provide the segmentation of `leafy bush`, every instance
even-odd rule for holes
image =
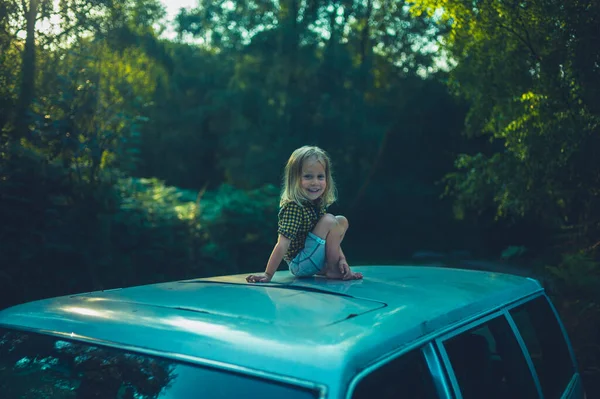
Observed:
[[[276,239],[276,228],[279,197],[278,189],[271,185],[266,185],[261,188],[248,191],[239,190],[229,185],[222,185],[217,191],[206,193],[201,203],[200,220],[203,235],[209,244],[202,251],[204,255],[220,263],[227,272],[255,271],[264,269],[271,249]]]
[[[128,259],[136,265],[126,264],[125,270],[133,268],[148,274],[148,278],[163,280],[225,274],[263,267],[275,237],[278,194],[276,187],[268,186],[250,191],[243,191],[228,185],[222,185],[216,191],[200,192],[165,186],[163,182],[156,179],[144,179],[128,178],[120,180],[118,186],[122,200],[120,210],[114,217],[114,223],[119,227],[115,233],[114,243],[119,247],[123,259]],[[139,273],[134,282],[140,283]]]
[[[0,287],[11,295],[0,307],[39,298],[85,291],[236,272],[263,268],[275,237],[278,194],[276,187],[268,186],[247,192],[225,185],[213,192],[200,192],[168,186],[158,179],[122,178],[116,170],[103,169],[94,180],[72,180],[73,170],[57,162],[49,162],[42,153],[24,147],[1,159],[0,212],[3,222],[0,226],[0,237],[4,238],[0,251]]]
[[[600,304],[600,293],[597,288],[600,287],[600,263],[584,252],[578,252],[573,254],[564,254],[560,263],[556,266],[547,266],[547,270],[554,279],[556,284],[558,285],[557,290],[567,296],[575,296],[589,300]]]

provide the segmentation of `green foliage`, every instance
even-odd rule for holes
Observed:
[[[184,190],[164,185],[164,183],[155,178],[147,179],[124,178],[119,180],[117,187],[119,191],[119,196],[122,200],[120,210],[125,214],[130,214],[133,219],[135,215],[144,214],[143,218],[152,227],[160,227],[171,224],[176,224],[180,221],[190,223],[192,227],[198,227],[199,207],[197,203],[199,194],[189,190]]]
[[[456,164],[458,171],[447,176],[448,192],[456,197],[459,214],[463,214],[467,209],[482,210],[492,206],[499,218],[513,217],[517,219],[532,216],[541,220],[549,227],[586,225],[584,234],[580,234],[580,248],[590,244],[589,238],[599,224],[598,204],[600,165],[591,148],[598,148],[598,134],[600,127],[599,93],[597,87],[597,64],[600,54],[592,33],[600,21],[600,9],[597,2],[577,1],[567,5],[549,0],[538,0],[526,2],[477,2],[425,0],[413,0],[413,13],[435,14],[442,25],[451,27],[445,40],[450,55],[458,64],[451,74],[450,87],[470,102],[471,107],[464,126],[469,137],[488,137],[491,144],[487,150],[475,155],[460,155]]]
[[[0,160],[0,200],[3,224],[0,231],[3,241],[0,251],[0,263],[2,267],[2,287],[12,293],[14,298],[22,299],[39,297],[41,293],[57,293],[57,280],[62,282],[61,289],[72,290],[79,283],[88,288],[98,285],[98,272],[95,266],[102,261],[102,243],[94,240],[96,234],[103,230],[106,213],[115,209],[116,198],[111,189],[109,176],[98,176],[99,180],[92,182],[76,179],[77,171],[66,166],[60,160],[48,159],[43,152],[32,146],[13,145],[6,148]],[[28,276],[36,276],[33,282]],[[49,264],[48,259],[54,260]]]
[[[560,292],[567,296],[583,298],[593,301],[593,303],[600,304],[600,293],[598,289],[600,286],[600,263],[588,254],[584,252],[569,254],[564,254],[560,263],[555,266],[547,266],[548,271],[556,280],[561,286]]]
[[[277,189],[269,186],[246,193],[225,185],[215,192],[198,192],[166,186],[156,179],[113,178],[114,186],[109,183],[109,176],[101,177],[106,183],[92,185],[86,180],[73,185],[69,176],[71,172],[60,163],[48,163],[35,151],[23,149],[4,162],[0,193],[3,224],[0,231],[7,245],[0,246],[0,263],[4,265],[0,279],[3,287],[11,290],[22,300],[61,293],[137,284],[226,273],[263,267],[274,236],[278,196]],[[29,181],[36,190],[22,186],[24,181]],[[36,281],[29,281],[25,276],[35,273]],[[53,282],[61,280],[62,284],[57,288]]]
[[[277,238],[277,217],[279,198],[279,190],[275,186],[268,185],[258,189],[247,191],[240,190],[228,185],[222,185],[217,191],[205,193],[201,203],[200,220],[202,234],[207,241],[207,245],[202,249],[203,255],[220,262],[223,271],[233,273],[248,270],[260,271],[264,268],[271,250]]]
[[[2,132],[0,139],[0,203],[3,223],[0,228],[3,244],[0,248],[0,286],[9,292],[12,302],[89,289],[132,284],[136,281],[154,281],[168,275],[161,270],[142,273],[143,261],[154,261],[152,253],[163,251],[168,240],[149,234],[148,251],[130,256],[127,245],[139,238],[119,241],[122,223],[119,205],[122,193],[114,187],[122,173],[132,171],[138,165],[140,126],[148,119],[144,112],[163,70],[163,65],[154,62],[153,55],[148,53],[152,27],[141,28],[140,23],[157,21],[152,16],[134,16],[142,2],[126,3],[126,14],[110,15],[100,2],[66,2],[54,10],[52,2],[26,10],[11,1],[6,5],[17,7],[19,13],[8,15],[0,13],[0,44],[2,48],[0,70],[0,101],[3,105],[0,117]],[[53,34],[48,34],[35,27],[27,33],[27,42],[35,35],[34,58],[26,59],[27,45],[13,33],[18,29],[23,30],[27,13],[38,13],[41,22],[55,15],[62,17]],[[112,39],[124,32],[120,27],[127,27],[129,34],[145,39],[132,43],[119,42],[117,47]],[[165,231],[169,236],[194,240],[194,234],[172,228]],[[24,96],[25,79],[33,80],[35,90],[28,89],[33,99],[30,103]],[[18,72],[27,62],[34,79]],[[19,119],[19,107],[28,117]],[[173,253],[183,252],[189,258],[187,251],[174,248]],[[16,122],[20,122],[27,129],[19,130]]]
[[[142,174],[163,176],[174,184],[189,187],[222,180],[237,187],[252,189],[267,184],[279,184],[281,170],[287,156],[294,148],[306,143],[318,144],[328,149],[338,161],[339,170],[345,171],[340,177],[352,176],[368,181],[378,161],[373,162],[385,145],[385,133],[411,116],[401,107],[408,102],[407,89],[417,86],[422,76],[433,77],[439,70],[435,65],[435,38],[438,33],[427,18],[410,18],[407,8],[396,2],[309,2],[301,6],[294,2],[266,2],[249,0],[232,6],[227,2],[200,2],[197,8],[178,15],[178,29],[183,36],[192,35],[202,42],[199,50],[185,45],[172,45],[173,58],[188,60],[172,76],[172,86],[157,93],[157,109],[172,109],[159,124],[154,124],[144,131],[148,140],[144,146],[148,161]],[[158,148],[155,139],[173,149],[166,160],[153,154]],[[200,176],[216,169],[219,174],[211,178]],[[190,166],[193,173],[182,173],[186,168],[182,164]],[[207,147],[213,149],[212,155],[207,154]]]
[[[158,274],[172,273],[169,269],[181,267],[174,275],[181,275],[186,269],[200,275],[224,274],[249,270],[258,270],[263,267],[276,237],[276,226],[279,192],[275,187],[269,186],[249,191],[243,191],[225,184],[216,190],[199,192],[171,187],[156,179],[140,179],[128,178],[119,180],[118,186],[121,203],[119,212],[113,217],[119,227],[114,229],[119,238],[113,240],[117,245],[128,244],[123,248],[138,247],[135,257],[146,257],[149,265],[157,263],[157,255],[160,259]]]

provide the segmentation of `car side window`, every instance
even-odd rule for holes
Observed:
[[[522,350],[506,318],[502,316],[491,320],[475,328],[448,339],[443,344],[462,395],[463,399],[476,399],[487,398],[492,399],[517,398],[530,399],[539,397],[534,379]]]
[[[423,354],[420,350],[415,350],[391,361],[383,365],[369,374],[359,381],[352,395],[352,399],[370,399],[374,398],[383,399],[401,398],[404,399],[438,399],[433,379]]]
[[[288,398],[293,399],[316,399],[320,393],[316,390],[226,371],[179,362],[163,358],[44,335],[0,328],[0,390],[2,399],[77,399],[81,398],[118,399],[154,399],[237,398],[255,395],[264,399]]]
[[[566,340],[555,315],[545,297],[539,297],[511,310],[510,313],[524,341],[533,363],[541,385],[544,397],[550,399],[557,399],[562,396],[575,372],[575,369]]]

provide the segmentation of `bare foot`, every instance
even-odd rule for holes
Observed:
[[[345,275],[343,279],[346,280],[358,280],[363,279],[363,277],[362,273],[358,272],[353,272],[351,271]]]
[[[351,280],[355,280],[362,279],[363,277],[362,273],[357,272],[353,272],[349,269],[349,271],[344,274],[336,267],[327,267],[325,273],[325,277],[329,279]]]

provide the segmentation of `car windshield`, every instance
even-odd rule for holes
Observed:
[[[24,332],[0,328],[0,391],[3,399],[81,399],[85,398],[114,399],[144,399],[233,398],[245,397],[250,393],[257,394],[262,398],[282,398],[301,399],[318,397],[318,391],[218,369],[207,368],[143,354],[87,344],[46,335]]]

